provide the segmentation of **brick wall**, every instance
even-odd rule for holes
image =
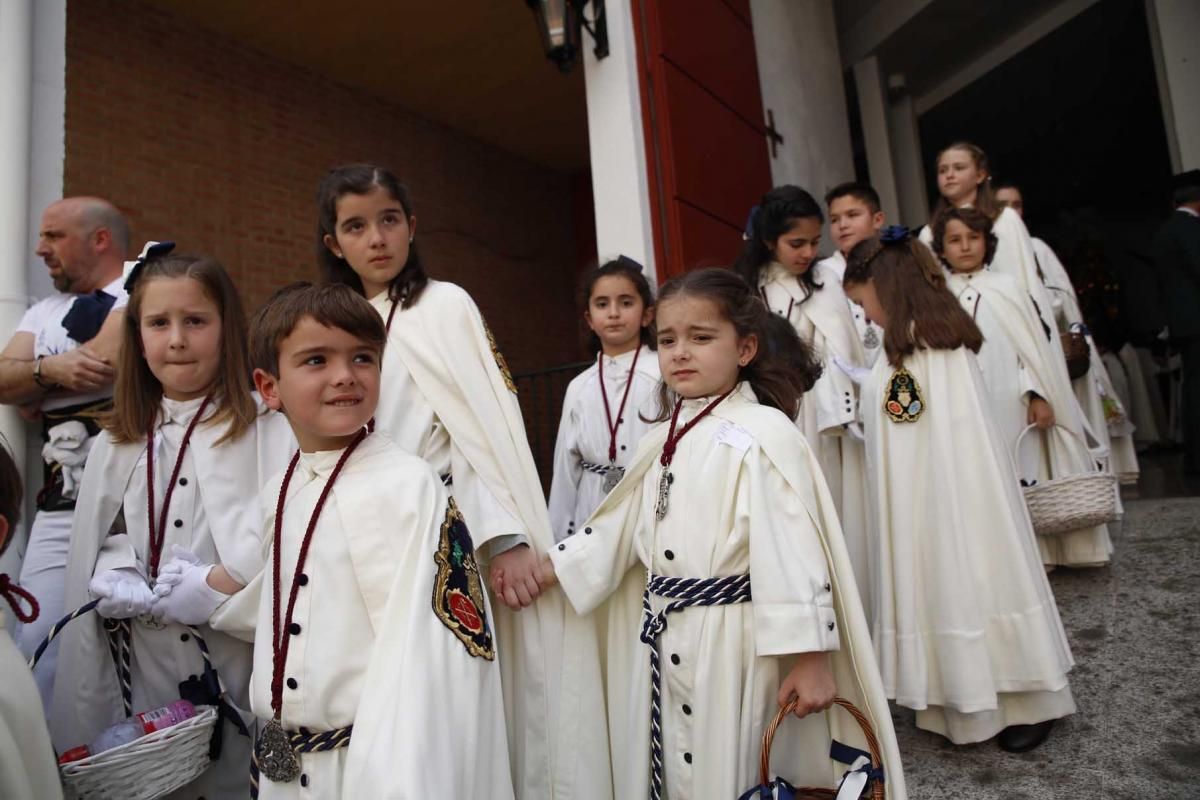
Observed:
[[[371,161],[392,167],[410,187],[418,218],[418,240],[429,273],[465,286],[482,308],[514,370],[528,370],[579,360],[581,353],[574,297],[578,259],[572,236],[571,176],[527,161],[303,69],[275,60],[221,35],[200,30],[156,8],[124,0],[78,0],[68,5],[65,194],[98,194],[112,200],[130,216],[136,247],[149,238],[173,238],[184,252],[209,252],[226,264],[252,310],[275,288],[292,280],[314,277],[315,188],[325,169],[345,161]]]

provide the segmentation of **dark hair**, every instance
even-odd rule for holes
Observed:
[[[632,283],[643,303],[644,310],[653,308],[655,304],[653,292],[641,266],[629,258],[619,257],[585,273],[580,290],[580,302],[584,311],[589,311],[591,297],[595,286],[601,278],[613,276],[624,277]],[[643,326],[640,333],[641,344],[656,350],[656,342],[649,327]],[[590,331],[588,339],[589,350],[594,353],[600,351],[602,346],[599,337],[594,331]]]
[[[843,285],[863,284],[873,279],[876,295],[887,316],[883,345],[890,364],[897,367],[902,365],[905,357],[918,349],[953,350],[963,346],[978,353],[984,339],[974,321],[947,288],[945,274],[925,245],[912,238],[893,243],[885,243],[877,236],[855,244],[848,256]]]
[[[775,258],[774,248],[778,239],[789,231],[798,219],[815,218],[823,224],[824,216],[819,204],[806,190],[793,185],[784,185],[772,189],[764,195],[749,222],[749,234],[732,269],[756,291],[761,270]],[[815,281],[814,271],[811,267],[796,278],[804,293],[805,300],[823,286]]]
[[[339,166],[329,171],[320,182],[317,195],[318,223],[316,251],[319,268],[325,282],[348,285],[360,294],[365,294],[362,281],[345,259],[335,255],[325,244],[325,236],[332,236],[336,241],[337,203],[346,194],[366,195],[377,187],[384,189],[402,207],[407,218],[414,216],[413,207],[407,189],[393,173],[383,167],[367,164],[349,164]],[[417,244],[414,240],[409,245],[407,261],[389,286],[388,296],[404,310],[417,303],[429,279],[420,260]]]
[[[984,175],[984,179],[976,188],[976,197],[974,206],[994,220],[1003,210],[1003,206],[996,200],[991,181],[991,172],[989,160],[984,150],[975,144],[964,141],[957,141],[940,150],[935,160],[935,173],[943,155],[951,150],[962,150],[968,153],[974,163],[976,169]],[[934,218],[950,205],[943,196],[939,196],[932,215]]]
[[[279,348],[283,339],[290,335],[303,319],[309,318],[326,327],[340,329],[357,338],[370,347],[382,358],[386,337],[384,324],[377,310],[359,294],[347,286],[338,284],[314,285],[308,282],[296,282],[276,291],[262,308],[256,312],[250,323],[250,361],[253,368],[262,370],[275,377],[279,376]]]
[[[983,265],[991,264],[999,241],[992,231],[993,220],[976,208],[966,207],[964,208],[948,208],[935,217],[932,224],[933,250],[943,261],[948,264],[944,251],[944,240],[946,228],[950,221],[957,220],[973,231],[982,234],[985,240],[985,251]]]
[[[1178,207],[1186,204],[1200,201],[1200,185],[1185,185],[1174,189],[1172,192],[1172,205]]]
[[[717,306],[719,313],[733,325],[739,337],[757,336],[758,350],[754,359],[739,370],[738,381],[749,381],[761,404],[776,408],[792,418],[798,413],[801,396],[810,389],[821,375],[822,367],[809,346],[801,340],[787,320],[776,320],[758,295],[747,282],[730,270],[719,268],[708,268],[689,272],[672,279],[660,288],[659,305],[677,297],[695,297],[709,300]],[[660,386],[659,415],[654,421],[667,420],[673,407],[671,393],[665,382]]]
[[[190,278],[200,284],[205,295],[218,307],[221,327],[221,357],[214,385],[214,394],[219,406],[207,424],[229,423],[218,443],[238,437],[255,421],[257,410],[249,388],[250,371],[246,359],[246,321],[239,293],[221,263],[210,257],[169,254],[147,259],[130,292],[123,322],[122,342],[117,363],[113,408],[103,419],[104,426],[118,443],[138,442],[144,439],[160,408],[163,388],[145,360],[140,327],[142,306],[146,287],[156,280]]]
[[[867,183],[853,181],[840,184],[829,190],[826,194],[824,199],[827,207],[831,206],[834,200],[849,196],[863,202],[873,214],[881,212],[881,203],[880,198],[876,190]]]
[[[13,538],[13,534],[21,518],[23,491],[20,474],[6,440],[0,439],[0,516],[8,522],[8,533],[0,542],[0,556],[6,551]]]

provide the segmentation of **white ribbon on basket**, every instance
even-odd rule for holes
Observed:
[[[868,783],[872,764],[866,755],[858,757],[852,765],[850,770],[842,777],[835,800],[858,800],[862,795]]]

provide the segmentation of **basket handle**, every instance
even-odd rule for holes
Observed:
[[[1019,435],[1014,445],[1014,454],[1013,452],[1014,464],[1020,477],[1020,451],[1021,445],[1026,435],[1032,430],[1037,428],[1036,424],[1029,424]],[[1066,433],[1073,437],[1090,453],[1090,449],[1085,438],[1080,434],[1061,424],[1056,422],[1053,427]]]
[[[760,785],[765,786],[770,785],[770,758],[774,737],[783,720],[795,710],[797,699],[792,697],[785,705],[780,708],[764,732],[760,754]],[[869,720],[851,701],[836,695],[833,700],[833,704],[841,707],[853,716],[866,738],[873,768],[878,769],[882,767],[882,756],[879,742]],[[882,782],[876,781],[873,786],[872,793],[874,800],[883,800],[884,796]]]

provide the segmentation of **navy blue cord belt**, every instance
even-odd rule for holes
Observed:
[[[662,728],[661,719],[661,677],[658,639],[667,627],[667,615],[691,606],[717,606],[743,603],[752,600],[750,574],[743,575],[712,578],[679,578],[651,575],[643,595],[643,623],[640,640],[650,646],[651,689],[650,750],[651,768],[649,794],[651,800],[661,800],[663,776]],[[673,600],[657,613],[653,612],[650,602],[650,594]]]
[[[352,734],[353,725],[326,731],[312,732],[302,727],[297,731],[287,731],[288,739],[292,747],[298,754],[329,751],[349,746]],[[257,748],[251,750],[251,799],[257,800],[260,787],[260,771],[257,759]]]

